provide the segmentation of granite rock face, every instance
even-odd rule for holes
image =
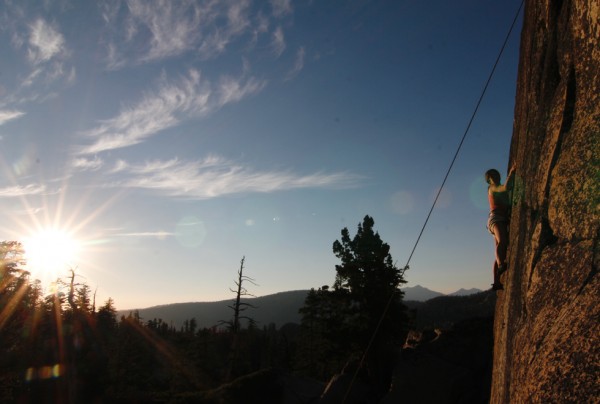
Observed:
[[[598,274],[600,255],[600,8],[599,0],[527,0],[525,10],[510,161],[517,168],[510,228],[509,269],[502,279],[506,290],[498,292],[494,328],[494,356],[491,403],[558,402],[600,402],[600,278]]]

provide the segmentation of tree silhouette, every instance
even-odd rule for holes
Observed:
[[[317,290],[311,289],[307,295],[304,305],[300,310],[301,317],[301,338],[296,356],[296,365],[301,373],[308,375],[317,379],[325,381],[334,373],[340,370],[348,359],[348,353],[360,349],[354,337],[349,330],[347,325],[350,315],[348,308],[346,292],[331,290],[326,285]]]
[[[253,323],[254,323],[254,320],[247,316],[242,315],[240,314],[249,308],[256,308],[255,306],[249,303],[240,301],[245,296],[250,296],[254,297],[254,295],[250,294],[244,286],[244,282],[249,282],[256,285],[253,278],[243,275],[245,256],[241,260],[237,280],[235,281],[236,289],[230,289],[236,296],[234,303],[228,307],[232,309],[234,313],[231,321],[221,321],[221,324],[227,324],[232,337],[232,342],[230,352],[229,367],[226,378],[227,380],[231,380],[236,374],[236,367],[240,367],[238,363],[240,346],[239,347],[240,320],[245,319]]]
[[[27,357],[30,352],[23,343],[23,335],[32,317],[32,307],[36,303],[28,301],[31,296],[29,282],[29,273],[21,268],[25,264],[23,246],[17,241],[1,241],[0,246],[0,374],[0,402],[8,402],[14,397],[13,392],[17,391],[25,374]]]
[[[12,241],[2,241],[0,244],[0,296],[5,297],[18,292],[20,287],[28,281],[29,272],[22,268],[25,263],[23,246],[20,242]]]
[[[385,391],[389,384],[391,376],[391,364],[398,346],[404,341],[408,324],[405,308],[402,304],[402,293],[399,288],[404,282],[404,271],[396,267],[390,254],[390,248],[374,230],[374,219],[367,215],[358,226],[357,234],[352,238],[347,228],[341,230],[341,239],[333,242],[333,252],[342,262],[334,267],[337,272],[332,290],[325,286],[309,293],[301,310],[303,336],[298,354],[301,358],[298,364],[308,369],[310,375],[321,379],[331,376],[331,372],[340,370],[344,363],[355,360],[365,367],[364,372],[379,392]]]
[[[336,265],[336,280],[334,285],[335,289],[348,289],[353,295],[372,299],[374,295],[383,292],[388,294],[396,291],[400,284],[404,283],[403,272],[396,267],[389,252],[390,246],[382,241],[378,233],[373,230],[374,224],[374,219],[367,215],[358,226],[357,234],[351,239],[347,227],[341,230],[342,235],[341,242],[336,240],[333,245],[333,253],[342,261],[341,265]]]
[[[334,285],[334,289],[338,291],[347,291],[355,309],[355,313],[360,320],[367,320],[365,324],[369,330],[376,326],[380,318],[386,311],[387,302],[392,300],[392,306],[399,304],[403,294],[399,288],[406,282],[403,277],[404,271],[396,267],[390,253],[390,246],[382,241],[378,233],[374,231],[374,219],[367,215],[358,226],[357,234],[352,239],[347,228],[341,230],[341,241],[336,240],[333,244],[333,253],[341,260],[341,264],[336,266],[336,277]]]
[[[226,330],[200,328],[196,318],[187,319],[181,331],[159,319],[144,320],[136,310],[118,320],[115,302],[110,298],[97,308],[93,291],[72,268],[45,297],[40,281],[30,281],[30,275],[24,268],[23,249],[19,242],[0,242],[0,360],[0,402],[165,402],[174,397],[175,401],[200,402],[231,388],[232,384],[226,384],[223,390],[217,387],[240,376],[247,376],[268,368],[289,369],[295,354],[299,332],[288,325],[287,331],[278,330],[274,323],[260,328],[244,311],[255,307],[243,299],[251,295],[246,288],[248,282],[255,284],[253,279],[244,274],[245,257],[241,261],[234,288],[235,299],[230,306],[232,317]],[[331,303],[320,323],[321,330],[328,334],[327,321],[345,319],[338,304]]]
[[[241,315],[246,310],[249,308],[256,308],[255,306],[249,303],[241,301],[242,297],[248,296],[255,297],[255,296],[249,293],[247,289],[243,286],[244,282],[249,282],[256,285],[253,278],[243,275],[245,257],[242,257],[239,270],[238,271],[238,279],[235,281],[236,289],[230,288],[230,291],[236,294],[236,297],[234,303],[228,307],[232,309],[234,314],[232,320],[226,321],[221,321],[221,324],[226,324],[231,332],[235,335],[240,329],[240,320],[245,319],[249,321],[254,321],[250,317]]]
[[[367,367],[367,373],[379,392],[383,392],[389,387],[393,354],[395,350],[405,339],[408,323],[406,315],[406,309],[402,304],[402,293],[399,287],[405,283],[404,270],[396,267],[390,253],[390,246],[382,241],[378,233],[374,231],[374,219],[367,215],[358,226],[357,234],[352,239],[347,228],[341,230],[342,240],[333,242],[333,253],[341,260],[341,264],[336,266],[336,279],[334,285],[335,291],[347,293],[351,316],[348,324],[352,334],[358,338],[363,350],[361,363]]]

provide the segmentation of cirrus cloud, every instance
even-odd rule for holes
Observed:
[[[2,125],[12,120],[17,119],[25,115],[25,113],[21,111],[15,110],[0,110],[0,125]]]
[[[186,76],[182,76],[176,81],[170,82],[163,76],[161,83],[157,91],[145,94],[141,100],[132,106],[123,107],[120,113],[113,118],[101,122],[99,126],[84,133],[86,137],[94,139],[94,143],[76,148],[76,155],[87,155],[127,147],[138,144],[166,129],[178,125],[182,120],[205,115],[227,104],[239,101],[243,98],[261,91],[266,83],[253,77],[237,77],[223,76],[216,87],[208,81],[202,79],[199,71],[191,69]]]
[[[292,68],[288,73],[286,76],[286,80],[290,80],[297,76],[304,67],[305,53],[305,49],[304,47],[300,47],[297,51],[293,67]]]
[[[30,195],[38,195],[46,193],[46,186],[41,184],[29,184],[24,186],[18,185],[0,188],[0,198],[5,198],[18,197]]]
[[[196,52],[204,59],[212,59],[223,53],[229,44],[247,32],[251,36],[263,31],[265,22],[262,14],[252,14],[250,0],[198,1],[130,0],[126,2],[104,3],[101,7],[109,39],[106,44],[107,58],[107,67],[113,70],[136,64],[151,62],[180,55],[186,52]]]
[[[52,25],[44,20],[39,18],[30,25],[30,29],[28,53],[29,60],[34,64],[39,64],[45,62],[66,51],[65,46],[65,40],[62,34]]]
[[[140,188],[164,193],[168,196],[202,200],[233,194],[248,193],[267,193],[286,190],[315,188],[336,189],[352,188],[358,186],[363,178],[357,175],[343,172],[337,173],[316,173],[305,175],[300,175],[285,171],[262,171],[253,169],[217,156],[210,156],[202,160],[194,161],[182,161],[176,158],[169,160],[156,160],[137,165],[129,164],[119,173],[121,179],[113,185],[131,188]]]

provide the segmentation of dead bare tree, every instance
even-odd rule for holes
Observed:
[[[234,282],[237,288],[235,290],[231,288],[229,290],[236,294],[236,298],[234,304],[229,306],[234,312],[233,320],[229,322],[231,331],[235,334],[239,332],[240,328],[240,319],[253,320],[249,317],[240,314],[249,308],[257,308],[257,307],[249,303],[241,301],[242,297],[250,296],[251,297],[255,297],[254,295],[250,294],[244,286],[243,287],[244,282],[249,282],[254,285],[258,286],[253,279],[247,276],[243,275],[245,256],[241,259],[240,268],[238,271],[238,279]]]
[[[92,313],[95,312],[95,300],[96,292],[94,292],[93,303],[90,300],[89,294],[91,291],[90,287],[84,282],[76,282],[76,277],[82,277],[82,275],[76,273],[76,268],[69,268],[70,274],[67,281],[60,278],[57,280],[57,284],[62,288],[67,288],[67,301],[70,308],[73,313],[78,312]]]
[[[70,270],[71,274],[69,285],[69,290],[67,299],[72,311],[75,312],[77,311],[77,306],[74,300],[75,290],[75,286],[80,284],[74,284],[76,274],[74,269],[70,267],[69,272]]]
[[[249,308],[257,308],[257,307],[249,303],[241,301],[242,297],[255,297],[254,295],[250,294],[244,286],[244,282],[249,282],[254,285],[258,286],[253,279],[247,276],[243,275],[245,256],[241,259],[237,280],[233,283],[236,285],[236,289],[229,288],[231,289],[229,290],[237,295],[233,304],[228,306],[234,312],[232,320],[226,321],[221,321],[220,324],[226,324],[228,327],[232,335],[232,344],[230,352],[230,362],[228,370],[227,379],[230,381],[234,373],[234,366],[236,361],[238,348],[238,334],[241,329],[240,324],[240,320],[245,319],[249,321],[253,321],[253,319],[241,314]]]

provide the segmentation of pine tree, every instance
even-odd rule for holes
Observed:
[[[371,379],[383,386],[377,388],[384,389],[391,374],[388,367],[397,346],[401,345],[404,340],[407,326],[407,319],[402,301],[402,293],[399,288],[405,281],[403,275],[405,271],[396,267],[390,253],[390,246],[382,241],[378,233],[374,231],[374,221],[368,214],[358,226],[357,234],[352,238],[347,228],[341,230],[341,239],[333,242],[333,252],[342,262],[335,266],[336,274],[333,288],[323,287],[309,293],[301,310],[302,318],[302,336],[298,365],[310,369],[311,375],[323,379],[338,371],[349,361],[366,359],[364,365]]]
[[[405,339],[408,323],[405,307],[402,303],[401,285],[405,283],[404,270],[396,267],[390,253],[390,246],[382,241],[378,233],[374,231],[374,219],[367,215],[358,226],[357,234],[352,239],[347,228],[343,228],[341,241],[336,240],[333,245],[333,252],[341,261],[341,265],[336,265],[336,278],[334,286],[335,291],[346,291],[352,313],[349,324],[350,335],[355,335],[362,347],[361,364],[367,367],[367,373],[379,392],[385,391],[389,386],[394,353]]]
[[[403,271],[396,267],[390,253],[390,246],[382,241],[378,233],[374,231],[374,219],[367,215],[358,226],[357,234],[351,239],[348,229],[344,228],[341,232],[341,241],[336,240],[333,244],[333,253],[341,260],[341,264],[336,266],[336,277],[333,289],[347,291],[357,315],[362,320],[366,320],[367,332],[376,326],[380,318],[386,311],[386,307],[391,299],[391,306],[396,306],[400,303],[403,293],[399,289],[402,284],[406,283],[403,276]],[[394,315],[393,310],[390,314]]]

